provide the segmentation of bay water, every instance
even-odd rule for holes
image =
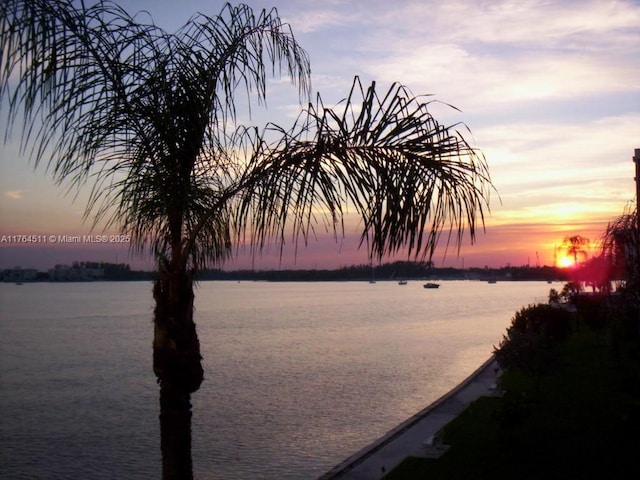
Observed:
[[[194,477],[199,480],[228,479],[313,480],[455,387],[491,355],[517,310],[533,302],[545,302],[551,285],[544,282],[515,282],[443,281],[439,289],[424,289],[420,281],[409,281],[407,285],[383,281],[375,282],[200,282],[196,292],[196,320],[204,360],[205,382],[193,396],[192,451]],[[0,477],[10,479],[161,479],[161,463],[158,390],[152,370],[152,296],[149,282],[99,282],[91,283],[50,283],[0,284]]]

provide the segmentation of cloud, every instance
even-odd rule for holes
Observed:
[[[520,222],[566,222],[581,218],[589,218],[602,222],[620,214],[625,204],[634,197],[634,167],[631,158],[637,137],[637,126],[640,122],[640,113],[604,118],[581,124],[529,124],[525,122],[487,126],[474,132],[476,140],[486,155],[493,181],[501,197],[502,204],[493,201],[491,221],[497,224]]]
[[[3,193],[4,197],[13,200],[19,200],[23,198],[24,198],[25,191],[23,190],[9,190],[11,191],[6,191]]]
[[[338,27],[344,27],[352,23],[355,19],[352,17],[350,18],[339,12],[330,8],[325,7],[306,10],[298,12],[295,16],[288,20],[291,24],[294,34],[301,33],[308,33]]]
[[[623,62],[615,63],[605,55],[597,56],[540,51],[509,55],[487,52],[474,54],[461,45],[449,44],[430,44],[389,53],[376,62],[372,62],[366,66],[367,73],[375,78],[389,82],[399,79],[412,88],[437,94],[439,99],[457,104],[467,110],[485,110],[497,104],[510,104],[542,99],[563,99],[621,91],[628,92],[637,91],[639,85],[637,79],[640,72],[637,63]]]
[[[555,167],[547,172],[556,176],[561,172],[575,170],[571,173],[583,178],[593,176],[589,169],[603,168],[610,172],[615,171],[617,175],[627,170],[631,176],[632,164],[630,158],[633,154],[634,145],[637,141],[637,127],[640,123],[640,113],[632,113],[576,123],[555,123],[552,118],[546,123],[528,123],[526,119],[508,124],[490,125],[474,129],[475,140],[484,151],[490,161],[502,168],[513,166],[524,167],[537,164],[550,163]]]
[[[485,44],[499,44],[536,45],[570,50],[577,47],[582,51],[587,44],[599,49],[607,45],[607,39],[601,35],[614,35],[617,44],[622,40],[630,43],[635,35],[629,35],[629,30],[636,29],[640,18],[640,9],[636,3],[627,1],[612,2],[607,0],[544,2],[537,0],[524,0],[516,2],[487,0],[479,2],[466,0],[442,2],[436,5],[437,15],[430,14],[432,9],[421,9],[419,4],[410,5],[414,22],[421,17],[419,14],[421,10],[430,17],[435,17],[435,34],[439,37],[464,42],[481,42]]]
[[[375,19],[377,29],[368,36],[371,46],[408,47],[416,41],[463,44],[479,49],[506,45],[525,48],[551,48],[564,51],[589,49],[595,51],[606,49],[613,44],[637,50],[638,26],[640,19],[640,7],[637,2],[598,0],[583,1],[543,2],[538,0],[504,1],[487,0],[481,1],[472,0],[426,1],[421,0],[401,1],[390,3],[374,2],[373,7],[366,3],[372,12],[369,18]],[[352,16],[353,28],[364,23],[363,19]]]
[[[367,15],[361,15],[364,3],[334,4],[306,13],[321,28],[339,28],[335,35],[326,35],[314,40],[321,43],[313,52],[312,59],[320,57],[323,71],[333,71],[337,68],[363,73],[381,81],[391,82],[400,80],[418,93],[434,93],[443,101],[451,102],[464,109],[485,109],[492,104],[547,99],[567,98],[621,91],[637,91],[640,87],[640,65],[636,60],[640,54],[640,6],[630,2],[550,2],[528,1],[519,2],[471,1],[447,2],[366,2]]]

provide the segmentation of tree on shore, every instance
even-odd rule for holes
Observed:
[[[640,283],[640,261],[638,260],[640,256],[640,229],[637,211],[628,209],[622,215],[612,220],[608,225],[602,237],[602,257],[607,260],[611,268],[610,273],[611,279],[623,279],[627,282],[634,283]]]
[[[574,260],[574,268],[578,268],[579,262],[578,257],[580,256],[583,260],[587,258],[587,249],[590,244],[590,240],[586,238],[579,235],[573,235],[575,236],[566,237],[563,242],[565,246],[567,254],[572,256]]]
[[[518,369],[534,379],[537,393],[539,389],[541,376],[552,371],[557,367],[560,355],[559,348],[567,339],[571,332],[571,324],[572,314],[563,308],[546,304],[537,304],[524,307],[516,313],[512,319],[511,324],[498,347],[494,349],[494,354],[500,367],[506,370],[513,369]]]
[[[167,33],[142,15],[133,17],[113,2],[99,1],[90,5],[74,0],[5,0],[0,7],[0,101],[7,103],[8,132],[18,125],[23,133],[22,145],[36,165],[47,165],[56,182],[78,188],[89,183],[92,189],[85,216],[130,235],[135,253],[150,252],[155,257],[158,276],[153,286],[154,310],[153,368],[161,388],[161,411],[190,410],[190,396],[203,382],[200,347],[194,320],[194,275],[208,265],[220,265],[245,243],[257,254],[271,241],[283,246],[288,238],[307,243],[318,226],[341,236],[347,206],[362,218],[361,243],[378,259],[406,248],[410,255],[430,259],[442,232],[459,246],[465,232],[473,239],[483,225],[492,187],[485,159],[465,139],[458,125],[443,126],[428,113],[429,102],[396,83],[380,96],[374,83],[363,85],[357,77],[345,100],[337,108],[326,107],[318,94],[315,104],[307,103],[310,96],[310,67],[308,57],[276,10],[255,12],[247,5],[225,5],[218,16],[196,15],[175,33]],[[268,75],[288,77],[298,90],[304,109],[291,129],[270,124],[261,129],[240,124],[238,112],[244,101],[260,105],[266,100]]]
[[[640,335],[640,221],[637,208],[628,209],[620,216],[612,220],[608,225],[602,237],[602,251],[601,256],[607,261],[609,268],[607,281],[623,280],[621,291],[624,300],[622,304],[633,330],[636,335]]]

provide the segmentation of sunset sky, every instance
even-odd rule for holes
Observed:
[[[248,1],[255,9],[276,7],[311,58],[313,91],[320,92],[326,104],[336,103],[346,96],[356,74],[366,83],[375,80],[385,90],[394,80],[404,84],[415,94],[433,94],[435,99],[457,106],[459,112],[439,105],[432,110],[441,123],[465,122],[472,131],[472,142],[485,153],[497,193],[491,200],[491,213],[474,246],[465,243],[459,255],[451,248],[445,259],[441,250],[433,259],[436,266],[473,267],[535,264],[550,265],[554,263],[554,249],[566,236],[581,235],[595,242],[611,219],[619,215],[635,197],[633,151],[640,146],[640,1],[439,1],[296,0]],[[0,235],[30,234],[47,235],[89,235],[91,223],[81,221],[88,189],[76,195],[55,184],[44,168],[35,171],[28,157],[18,155],[19,131],[14,131],[12,141],[0,147]],[[146,259],[128,258],[126,250],[110,245],[97,250],[89,245],[20,245],[0,243],[0,269],[17,266],[45,269],[74,260],[124,261],[140,268],[153,265]],[[298,249],[297,258],[288,250],[280,264],[282,268],[330,268],[367,262],[365,251],[356,251],[355,227],[351,225],[343,242],[320,239]],[[224,2],[207,0],[119,0],[119,4],[130,12],[148,10],[157,24],[170,32],[175,30],[197,11],[215,16]],[[281,79],[270,81],[267,108],[244,120],[260,126],[269,121],[289,127],[299,111],[295,89]],[[255,268],[271,268],[279,266],[275,250],[256,260]],[[244,257],[226,264],[226,269],[245,268],[251,262]]]

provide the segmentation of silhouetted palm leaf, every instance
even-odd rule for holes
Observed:
[[[320,100],[300,117],[298,124],[290,131],[271,126],[281,137],[280,141],[263,149],[253,156],[250,168],[253,174],[237,217],[241,232],[251,234],[250,244],[262,247],[269,238],[275,237],[283,242],[288,220],[292,224],[294,240],[301,236],[306,242],[320,217],[327,229],[342,230],[345,208],[353,208],[363,220],[361,240],[370,246],[372,255],[379,257],[397,252],[405,246],[416,255],[431,256],[443,229],[449,228],[449,241],[452,234],[458,247],[467,227],[473,241],[478,226],[484,224],[484,214],[488,206],[491,184],[484,156],[470,146],[458,129],[459,125],[444,127],[433,118],[428,109],[429,103],[412,96],[402,85],[394,84],[380,99],[373,83],[365,90],[357,77],[349,96],[339,108],[326,108]]]
[[[640,224],[637,209],[627,208],[623,214],[610,222],[605,231],[602,238],[602,255],[614,269],[615,273],[622,273],[628,285],[636,289],[636,295],[640,298]]]
[[[23,146],[31,145],[36,165],[45,161],[57,180],[78,187],[91,178],[95,181],[86,215],[95,214],[95,222],[105,217],[133,235],[135,249],[151,245],[158,256],[175,255],[203,214],[208,222],[198,228],[197,249],[191,249],[193,266],[223,258],[230,252],[229,207],[220,203],[227,189],[233,190],[244,168],[235,151],[250,137],[248,129],[233,131],[236,118],[236,91],[241,87],[261,103],[266,97],[266,75],[280,71],[291,78],[305,97],[309,89],[309,67],[307,55],[296,43],[288,26],[280,21],[275,10],[257,15],[247,6],[226,6],[216,18],[198,14],[173,36],[150,23],[144,25],[140,16],[134,19],[114,3],[100,2],[90,7],[73,8],[71,2],[23,1],[9,0],[2,8],[0,98],[9,98],[9,118],[16,119],[24,115]]]

